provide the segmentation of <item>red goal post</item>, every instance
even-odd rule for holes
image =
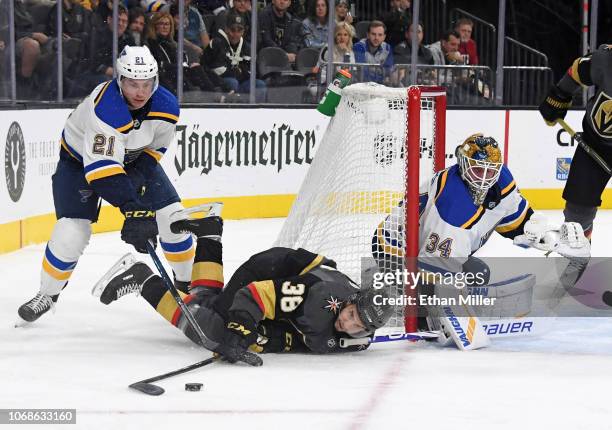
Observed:
[[[407,112],[406,155],[405,164],[406,192],[405,196],[406,208],[405,224],[404,228],[405,236],[405,249],[404,253],[407,271],[417,272],[417,259],[420,247],[419,240],[419,188],[421,181],[420,163],[421,153],[421,113],[424,104],[429,107],[427,100],[432,100],[431,104],[433,121],[432,131],[433,159],[433,171],[437,172],[445,168],[445,155],[446,103],[446,92],[443,87],[433,86],[412,86],[407,89],[408,105]],[[407,307],[405,311],[405,331],[414,333],[417,329],[416,309]],[[409,285],[405,285],[405,294],[416,298],[416,291]]]

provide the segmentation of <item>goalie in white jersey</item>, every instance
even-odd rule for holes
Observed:
[[[420,220],[418,266],[425,273],[449,274],[462,272],[474,274],[474,283],[465,282],[464,287],[481,286],[489,283],[490,270],[487,263],[471,255],[484,245],[494,231],[524,247],[533,247],[547,251],[554,251],[571,259],[589,253],[589,244],[579,223],[564,223],[560,229],[555,229],[542,217],[535,214],[527,201],[520,193],[510,171],[503,163],[501,152],[495,139],[474,133],[456,148],[457,164],[438,173],[422,187],[419,199]],[[420,318],[419,327],[430,330],[440,330],[438,341],[445,344],[451,340],[461,349],[475,349],[487,346],[489,341],[473,311],[464,305],[454,307],[449,304],[442,313],[441,307],[427,306],[427,319]],[[404,230],[404,206],[402,201],[377,228],[372,240],[373,256],[383,271],[393,271],[403,268]],[[525,275],[496,283],[497,300],[489,312],[493,314],[507,311],[529,312],[534,275]],[[501,298],[506,294],[511,307],[506,309]],[[426,286],[438,291],[434,282]]]
[[[57,220],[43,258],[40,290],[38,294],[19,308],[18,314],[25,322],[32,322],[50,309],[67,283],[90,238],[92,223],[98,220],[100,198],[120,209],[125,218],[120,237],[141,252],[146,252],[146,241],[159,235],[164,252],[175,273],[177,284],[185,291],[190,279],[194,252],[193,240],[189,234],[175,234],[170,231],[169,215],[183,208],[178,195],[158,162],[174,139],[179,113],[178,101],[170,91],[158,85],[158,65],[147,48],[126,46],[116,62],[117,78],[99,85],[76,108],[69,116],[61,135],[60,158],[53,179],[53,195]]]
[[[438,272],[473,271],[466,268],[474,263],[479,271],[484,263],[472,257],[468,264],[468,258],[484,245],[494,231],[524,247],[531,246],[547,251],[553,250],[570,258],[588,251],[588,243],[578,223],[564,223],[560,230],[553,227],[542,217],[534,214],[528,202],[520,193],[511,172],[503,163],[501,151],[495,139],[474,133],[456,148],[457,164],[441,171],[421,187],[419,201],[420,217],[419,240],[419,267],[427,271]],[[403,257],[404,231],[404,206],[402,201],[378,227],[373,238],[373,255],[380,265],[388,269],[394,260]]]

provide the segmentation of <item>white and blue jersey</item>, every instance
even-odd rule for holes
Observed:
[[[424,270],[437,271],[442,270],[459,271],[467,258],[484,245],[492,233],[496,231],[506,237],[511,238],[523,233],[523,226],[533,212],[528,203],[519,192],[511,173],[505,165],[502,168],[498,182],[490,189],[487,197],[482,205],[475,205],[467,186],[461,177],[459,166],[455,165],[438,173],[428,182],[421,187],[420,206],[419,253],[419,264]],[[404,209],[402,201],[377,228],[373,250],[376,257],[387,255],[403,256],[404,233],[400,226],[404,225]],[[425,267],[428,261],[437,261],[439,268]]]
[[[82,165],[85,179],[100,196],[116,207],[133,198],[121,194],[123,179],[127,180],[125,168],[129,164],[137,161],[151,165],[157,164],[175,137],[175,126],[179,117],[179,108],[177,98],[166,89],[159,86],[145,106],[137,111],[130,111],[126,102],[121,94],[116,79],[99,85],[93,92],[80,103],[67,119],[61,138],[62,150]]]

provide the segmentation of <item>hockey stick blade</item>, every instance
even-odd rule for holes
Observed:
[[[210,357],[210,358],[170,372],[152,377],[129,385],[129,388],[131,388],[149,395],[159,396],[164,393],[164,389],[152,383],[194,370],[206,366],[216,361],[221,357],[215,356]]]
[[[153,396],[157,396],[162,395],[165,391],[164,389],[158,386],[153,384],[148,383],[142,382],[137,382],[130,385],[129,384],[129,388],[136,390],[145,394]]]
[[[240,353],[239,352],[238,357],[239,361],[243,362],[251,366],[258,367],[263,365],[263,360],[257,355],[253,353],[246,351],[244,351]]]

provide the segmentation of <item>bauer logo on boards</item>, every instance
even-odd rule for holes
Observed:
[[[5,175],[8,192],[12,201],[17,202],[21,196],[25,185],[26,163],[26,149],[22,130],[20,126],[16,121],[10,125],[6,140],[5,151]]]

